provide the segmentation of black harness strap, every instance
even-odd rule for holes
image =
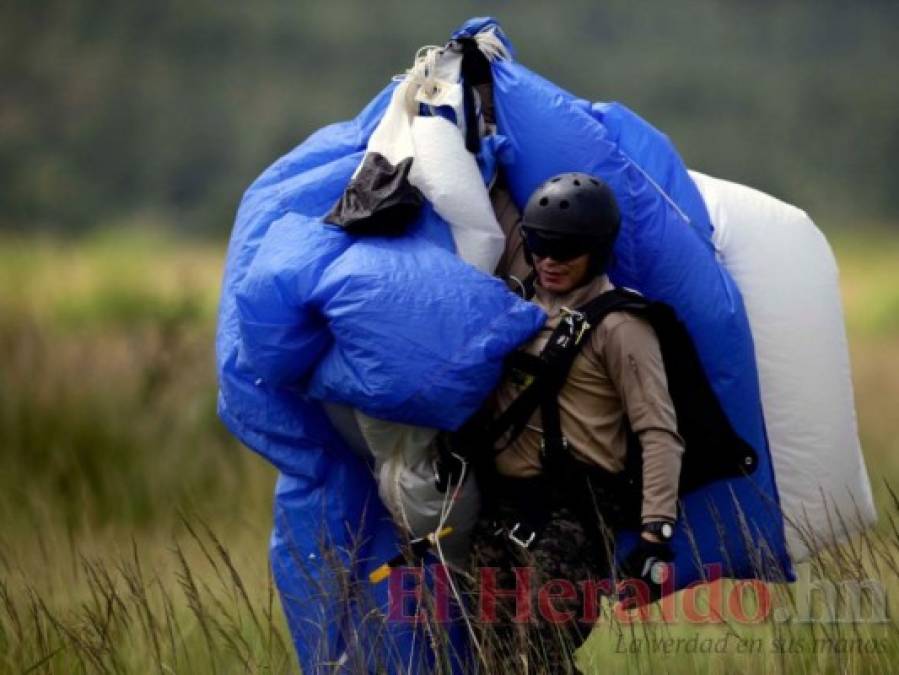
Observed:
[[[686,448],[681,469],[679,489],[681,496],[709,482],[753,473],[758,463],[757,452],[735,433],[707,379],[690,336],[670,306],[649,301],[637,293],[617,288],[598,296],[576,310],[566,310],[539,356],[518,352],[506,358],[507,377],[524,376],[525,390],[492,422],[488,416],[472,425],[469,447],[480,447],[482,467],[478,472],[487,511],[504,500],[498,489],[516,487],[506,498],[513,499],[516,522],[506,534],[525,546],[538,537],[549,516],[549,504],[564,504],[581,514],[585,522],[594,522],[597,510],[613,529],[638,527],[642,492],[642,447],[636,434],[627,427],[628,452],[624,471],[616,475],[574,457],[562,432],[558,397],[580,349],[605,316],[614,311],[631,311],[649,321],[658,336],[670,394],[675,407],[679,432]],[[533,479],[501,479],[495,471],[495,457],[521,434],[539,406],[543,425],[542,452],[543,474]]]
[[[564,315],[539,356],[516,351],[506,359],[506,370],[522,374],[530,380],[524,391],[490,425],[487,441],[497,454],[509,446],[523,430],[536,409],[540,407],[543,427],[543,451],[546,459],[552,458],[557,451],[567,449],[567,443],[562,433],[558,404],[558,395],[582,346],[595,328],[609,312],[625,309],[637,309],[647,307],[647,301],[637,294],[621,289],[614,289],[595,298],[577,310],[563,310]],[[496,447],[501,439],[503,444]]]
[[[614,527],[634,527],[638,521],[639,506],[635,498],[639,493],[630,482],[597,466],[585,464],[574,459],[562,432],[558,396],[567,379],[575,359],[595,328],[607,314],[618,309],[644,307],[647,303],[641,296],[616,288],[597,297],[576,310],[566,309],[539,356],[521,352],[512,353],[506,360],[507,376],[521,375],[528,380],[523,391],[487,428],[486,465],[481,474],[485,482],[482,486],[486,510],[500,513],[503,503],[513,503],[514,524],[498,525],[510,539],[526,547],[541,533],[551,514],[552,508],[563,505],[577,513],[584,523],[593,523],[597,528],[597,542],[602,541],[600,521]],[[544,473],[532,479],[502,479],[496,474],[493,458],[516,439],[539,406],[542,426],[541,455]],[[597,510],[602,514],[602,521],[596,518]]]
[[[513,372],[527,380],[525,389],[489,426],[486,440],[488,447],[495,448],[500,441],[504,440],[497,453],[508,447],[523,430],[534,411],[540,404],[542,396],[542,380],[545,375],[546,364],[540,357],[521,352],[515,352],[506,359],[506,372]]]
[[[518,352],[507,358],[507,373],[522,372],[530,381],[522,393],[487,428],[486,438],[494,456],[510,445],[524,429],[535,411],[540,408],[543,428],[542,457],[545,469],[549,472],[569,458],[568,443],[562,432],[558,396],[567,379],[574,360],[591,333],[607,314],[616,311],[629,311],[640,315],[652,325],[659,339],[670,393],[676,412],[679,432],[686,446],[680,477],[681,494],[687,493],[708,482],[752,473],[759,463],[756,451],[735,433],[707,379],[690,336],[671,308],[664,304],[649,301],[634,291],[617,288],[600,295],[576,310],[567,310],[539,356]],[[626,473],[639,481],[643,452],[634,432],[628,431],[629,450]]]
[[[549,470],[568,454],[568,443],[562,432],[558,396],[567,379],[575,358],[598,324],[611,312],[629,309],[641,309],[647,306],[647,301],[638,295],[623,289],[614,289],[595,298],[578,309],[566,313],[541,355],[549,366],[541,400],[541,414],[543,431],[542,450],[544,466]],[[559,331],[564,323],[567,327],[567,331]]]

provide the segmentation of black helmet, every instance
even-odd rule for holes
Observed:
[[[608,185],[599,179],[584,173],[573,172],[560,174],[547,180],[537,188],[529,198],[524,210],[522,227],[556,234],[595,237],[605,240],[616,236],[620,225],[620,214],[614,195]]]
[[[529,198],[524,210],[521,226],[527,249],[535,249],[533,245],[528,247],[527,242],[557,242],[556,248],[567,253],[594,253],[594,270],[597,274],[605,268],[620,227],[620,213],[614,195],[608,185],[596,177],[584,173],[573,172],[560,174],[547,180],[537,188]],[[528,253],[541,254],[536,250],[527,250]]]

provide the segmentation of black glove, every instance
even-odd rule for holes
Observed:
[[[648,602],[654,602],[662,596],[662,585],[671,571],[664,566],[674,561],[674,552],[670,542],[665,541],[659,542],[648,541],[641,536],[636,547],[627,557],[621,567],[622,579],[638,579],[644,583],[648,591]],[[618,599],[622,602],[627,603],[632,607],[640,605],[644,599],[633,584],[626,584]]]

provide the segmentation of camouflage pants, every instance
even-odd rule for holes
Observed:
[[[577,672],[573,662],[573,653],[585,640],[598,616],[600,582],[608,577],[608,555],[595,526],[585,523],[566,507],[552,508],[547,522],[533,542],[526,548],[511,540],[506,533],[515,522],[516,512],[509,506],[499,506],[490,516],[480,519],[474,530],[472,544],[472,607],[475,614],[486,672],[555,673]],[[497,533],[498,527],[505,526],[505,531]]]

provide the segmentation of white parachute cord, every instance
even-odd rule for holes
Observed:
[[[403,467],[406,463],[401,448],[398,453],[391,457],[391,482],[393,490],[391,496],[391,500],[393,504],[394,517],[399,519],[405,530],[413,536],[413,528],[407,514],[404,501],[402,497],[402,490],[400,482]]]
[[[431,64],[430,72],[433,72],[433,66],[436,61],[437,56],[436,52],[441,52],[443,47],[436,45],[426,45],[421,47],[417,50],[413,59],[413,65],[403,73],[397,74],[392,77],[392,81],[403,81],[411,76],[417,79],[426,75],[423,71],[429,60]]]
[[[496,32],[495,26],[475,34],[474,38],[479,49],[490,62],[498,60],[510,60],[511,56],[506,46],[499,37]]]
[[[413,60],[413,65],[405,73],[394,75],[392,81],[402,82],[406,89],[404,99],[407,115],[416,116],[418,112],[417,92],[421,89],[427,96],[431,96],[441,89],[458,84],[458,82],[447,82],[437,77],[437,60],[444,55],[445,48],[437,45],[424,45],[417,50]],[[511,56],[507,47],[498,36],[494,26],[475,35],[474,38],[479,49],[490,62],[498,60],[509,60]]]
[[[437,59],[443,54],[444,48],[436,45],[425,45],[417,50],[411,67],[403,74],[394,75],[392,80],[402,82],[406,87],[405,97],[404,101],[407,113],[411,116],[415,116],[418,111],[418,103],[415,99],[417,93],[421,88],[426,92],[432,92],[456,83],[443,82],[436,77],[437,66]]]
[[[482,663],[485,662],[486,657],[473,627],[464,601],[451,575],[447,571],[446,578],[454,598],[460,608],[461,614],[470,638],[477,651]],[[459,497],[468,473],[468,463],[463,461],[459,479],[455,486],[451,496],[448,491],[444,497],[443,504],[441,508],[441,517],[436,532],[442,531],[455,503]],[[447,561],[441,545],[440,537],[436,535],[434,545],[441,563],[448,569]]]

